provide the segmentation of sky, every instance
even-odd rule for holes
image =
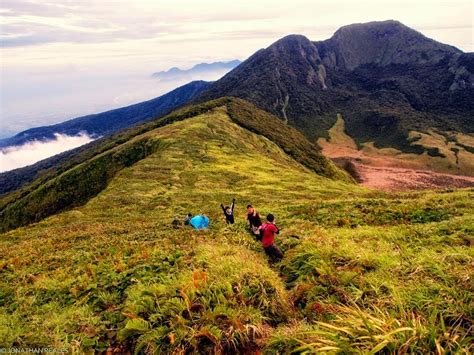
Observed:
[[[27,128],[59,122],[78,116],[123,106],[158,96],[185,82],[159,83],[151,78],[151,73],[177,66],[186,69],[197,63],[237,59],[243,60],[259,49],[288,34],[295,33],[303,34],[312,40],[327,39],[340,27],[351,23],[395,19],[436,40],[453,45],[465,51],[473,51],[473,0],[359,0],[312,0],[261,0],[245,1],[177,0],[171,1],[153,0],[0,0],[0,137],[8,136]],[[224,73],[214,73],[198,79],[215,80]]]

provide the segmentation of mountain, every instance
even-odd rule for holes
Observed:
[[[385,21],[343,26],[329,40],[313,42],[301,35],[290,35],[259,51],[215,83],[193,82],[157,99],[100,114],[87,116],[58,125],[32,129],[8,139],[0,140],[0,146],[20,144],[32,139],[47,139],[57,131],[69,134],[85,131],[95,135],[104,135],[166,113],[190,100],[198,102],[227,95],[243,98],[276,115],[301,131],[311,140],[325,147],[330,143],[335,149],[323,151],[331,158],[344,158],[345,149],[330,133],[344,127],[341,133],[355,144],[350,155],[366,162],[381,164],[388,161],[394,166],[436,170],[444,173],[473,175],[474,143],[472,136],[474,120],[474,90],[473,85],[474,55],[434,41],[396,21]],[[15,190],[36,179],[55,166],[59,166],[84,149],[78,148],[28,167],[0,174],[0,194]]]
[[[474,150],[470,136],[474,130],[474,53],[464,53],[453,47],[432,40],[396,21],[382,21],[341,27],[329,40],[313,42],[301,35],[290,35],[259,51],[215,83],[193,82],[161,97],[147,102],[95,115],[84,116],[58,125],[30,129],[11,138],[0,140],[0,147],[21,144],[32,139],[49,139],[56,133],[76,134],[82,130],[94,135],[104,135],[166,113],[190,100],[201,102],[225,96],[233,96],[243,98],[276,115],[303,132],[312,140],[329,139],[328,131],[335,126],[338,115],[343,117],[347,133],[361,149],[372,142],[375,148],[394,148],[398,151],[416,156],[429,155],[430,165],[436,169],[438,158],[445,158],[443,172],[469,174],[469,169],[457,164],[459,156],[470,156]],[[192,70],[200,71],[207,68],[238,64],[233,62],[196,65]],[[454,145],[439,146],[437,134],[443,136]],[[418,138],[423,135],[429,136],[430,144],[422,144]],[[457,138],[452,132],[469,135]],[[178,68],[165,73],[184,72]]]
[[[166,71],[154,72],[151,76],[160,80],[173,80],[185,78],[195,75],[206,73],[228,71],[238,66],[242,62],[239,60],[231,60],[233,61],[222,62],[222,61],[210,63],[200,63],[195,65],[189,69],[181,69],[177,67],[173,67]]]
[[[471,190],[387,194],[355,186],[298,131],[275,117],[240,99],[224,98],[179,110],[167,116],[115,134],[68,160],[59,172],[10,196],[7,207],[3,198],[0,224],[3,230],[21,226],[0,235],[0,349],[63,348],[67,353],[168,354],[234,354],[363,353],[433,353],[446,351],[463,354],[472,353],[472,251],[471,242],[474,201]],[[286,255],[280,263],[268,259],[260,243],[247,232],[246,207],[251,202],[263,217],[272,212],[280,229],[275,241]],[[209,230],[199,231],[172,223],[176,216],[180,221],[188,213],[206,213],[211,221]],[[227,204],[235,197],[235,225],[226,225],[220,204]]]
[[[338,113],[344,118],[346,130],[359,146],[373,141],[377,148],[389,147],[416,154],[429,153],[434,156],[439,155],[436,147],[429,148],[418,145],[411,138],[410,134],[427,133],[433,129],[446,136],[452,131],[470,134],[474,133],[474,54],[463,52],[451,46],[436,42],[396,21],[385,21],[351,25],[340,28],[329,40],[314,42],[301,35],[290,35],[259,51],[195,98],[194,101],[205,100],[225,95],[243,98],[274,114],[303,132],[312,140],[328,137],[328,130],[335,125]]]
[[[168,93],[154,99],[125,107],[112,110],[101,113],[84,116],[53,125],[29,129],[18,134],[10,138],[0,139],[0,147],[16,145],[21,145],[29,141],[36,140],[40,141],[54,139],[54,134],[59,133],[70,135],[76,135],[83,132],[96,137],[110,134],[131,126],[166,114],[185,103],[208,87],[209,83],[204,81],[194,81],[178,88]]]
[[[428,64],[438,63],[447,57],[462,52],[454,47],[437,42],[426,37],[420,33],[396,21],[385,21],[383,22],[373,22],[362,24],[355,24],[342,27],[334,33],[333,37],[325,41],[314,42],[320,53],[323,64],[327,67],[343,69],[351,71],[362,65],[373,64],[383,67],[395,64]]]

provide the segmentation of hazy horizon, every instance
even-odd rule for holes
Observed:
[[[340,27],[351,23],[395,19],[438,41],[456,46],[464,51],[472,51],[472,2],[463,0],[448,3],[440,1],[379,1],[369,0],[357,3],[346,1],[331,2],[298,0],[291,2],[269,1],[232,3],[209,1],[196,2],[180,0],[168,3],[139,0],[130,2],[122,1],[81,1],[55,0],[45,3],[34,0],[4,0],[1,4],[1,123],[0,136],[6,137],[28,128],[61,122],[78,116],[100,112],[153,98],[186,83],[186,81],[158,83],[151,78],[152,73],[176,66],[185,69],[202,62],[226,61],[235,59],[244,60],[256,51],[290,33],[300,33],[313,40],[327,39]],[[214,80],[225,74],[221,72],[195,79]]]

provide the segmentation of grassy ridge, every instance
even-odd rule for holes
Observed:
[[[48,165],[48,168],[40,172],[38,177],[31,183],[11,193],[2,196],[0,200],[0,208],[3,209],[7,205],[27,195],[43,184],[51,179],[56,177],[74,167],[91,159],[96,156],[127,142],[127,141],[148,131],[164,126],[173,122],[182,120],[207,111],[215,107],[219,103],[215,102],[209,102],[203,104],[178,110],[162,118],[137,126],[123,130],[115,134],[90,143],[82,147],[76,148],[72,156],[66,152],[56,157],[49,158],[53,161]]]
[[[232,99],[227,106],[229,114],[233,121],[255,133],[263,135],[281,147],[288,155],[320,175],[345,181],[351,181],[349,177],[335,166],[332,162],[324,157],[316,146],[310,143],[301,132],[290,128],[279,120],[275,121],[274,116],[262,110],[255,110],[256,107],[244,100],[238,99]]]
[[[333,163],[322,156],[316,146],[308,142],[304,136],[294,129],[285,125],[275,117],[242,100],[231,98],[225,98],[198,105],[186,107],[163,118],[122,132],[100,142],[73,156],[71,160],[51,169],[31,184],[18,191],[6,196],[2,200],[0,215],[0,232],[31,223],[70,207],[80,205],[105,188],[111,177],[119,170],[145,157],[159,148],[159,144],[149,139],[149,133],[156,129],[209,111],[221,106],[226,107],[234,122],[270,139],[291,156],[320,175],[348,181],[347,175],[335,167]],[[129,144],[129,140],[135,143]]]
[[[223,107],[192,119],[161,127],[148,135],[166,146],[134,164],[119,171],[102,192],[82,206],[45,219],[39,223],[2,234],[0,241],[0,346],[43,346],[66,347],[71,352],[114,349],[144,352],[295,352],[306,351],[361,352],[365,351],[472,352],[473,290],[469,268],[474,256],[466,241],[474,231],[473,191],[400,194],[374,193],[346,183],[321,177],[287,155],[280,147],[232,122]],[[282,231],[277,241],[285,252],[285,258],[280,265],[269,265],[260,245],[247,234],[243,220],[244,206],[251,201],[263,213],[273,212]],[[207,213],[211,219],[210,231],[198,233],[186,228],[172,229],[171,222],[175,215],[182,216],[189,211]],[[237,198],[236,226],[225,226],[219,204]]]

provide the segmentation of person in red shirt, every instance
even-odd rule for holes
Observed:
[[[279,230],[275,223],[275,218],[272,214],[268,214],[266,218],[267,222],[262,225],[260,229],[262,236],[262,245],[264,249],[266,254],[274,261],[279,261],[283,258],[283,254],[279,247],[275,243],[275,235],[279,234]]]

